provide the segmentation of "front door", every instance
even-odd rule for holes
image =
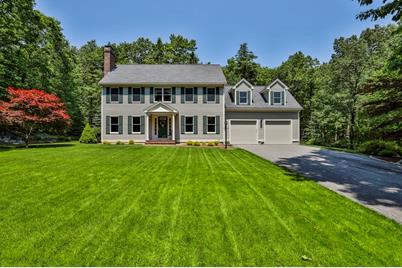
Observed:
[[[164,117],[158,117],[158,138],[167,138],[167,117],[163,116]]]

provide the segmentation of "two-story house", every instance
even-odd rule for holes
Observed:
[[[130,140],[149,143],[172,143],[185,142],[189,140],[200,141],[224,141],[226,130],[229,143],[233,144],[250,143],[299,143],[299,112],[302,108],[293,97],[283,83],[277,80],[267,87],[255,87],[245,80],[241,80],[234,86],[227,86],[225,77],[220,66],[213,64],[141,64],[115,65],[115,57],[111,47],[104,47],[104,76],[100,82],[102,87],[101,110],[101,141],[121,141],[126,142]]]

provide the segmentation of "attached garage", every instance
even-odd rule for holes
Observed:
[[[292,129],[291,122],[290,120],[278,121],[271,121],[267,120],[266,122],[265,120],[264,139],[264,143],[267,144],[291,144],[292,142]]]
[[[230,143],[233,144],[258,144],[257,137],[258,132],[257,127],[257,120],[230,120],[230,124],[229,128],[230,132]]]

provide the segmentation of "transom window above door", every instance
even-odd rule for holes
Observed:
[[[172,89],[170,88],[155,88],[154,101],[159,102],[163,101],[164,102],[171,102],[172,100]]]

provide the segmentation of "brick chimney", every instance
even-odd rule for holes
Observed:
[[[116,68],[115,61],[115,55],[111,46],[108,45],[104,47],[104,76],[109,72]]]

